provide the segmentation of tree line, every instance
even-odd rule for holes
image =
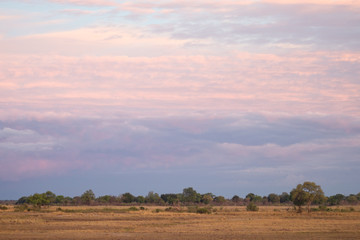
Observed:
[[[344,205],[348,204],[353,205],[360,203],[360,193],[346,196],[342,194],[338,194],[327,197],[324,194],[320,186],[312,182],[305,182],[302,184],[298,184],[290,193],[284,192],[280,194],[271,193],[266,196],[260,196],[253,193],[248,193],[245,197],[241,197],[234,195],[230,200],[222,196],[217,196],[211,193],[200,194],[191,187],[184,188],[182,193],[168,193],[160,195],[151,191],[145,196],[136,196],[128,192],[117,196],[109,195],[105,195],[97,197],[91,189],[86,191],[79,196],[71,197],[66,197],[62,195],[57,195],[50,191],[43,193],[36,193],[32,195],[22,197],[16,201],[16,204],[30,204],[37,207],[56,205],[128,205],[135,204],[170,205],[249,205],[250,203],[253,205],[293,205],[297,206],[300,212],[302,206],[306,206],[309,212],[311,204],[319,204],[331,206],[336,205]]]

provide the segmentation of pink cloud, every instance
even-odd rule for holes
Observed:
[[[332,69],[339,68],[339,63],[343,67],[348,65],[350,72],[358,59],[357,54],[346,53],[343,58],[339,55],[320,52],[309,54],[297,54],[292,56],[240,53],[232,57],[172,56],[147,58],[113,57],[84,57],[34,56],[23,57],[14,55],[7,55],[2,57],[0,74],[2,81],[0,89],[3,101],[15,108],[15,103],[25,106],[36,104],[24,111],[38,111],[43,112],[44,108],[50,108],[54,105],[64,104],[74,106],[67,109],[69,114],[79,106],[95,107],[101,113],[101,106],[126,107],[135,110],[156,108],[176,113],[187,109],[192,110],[217,111],[283,112],[301,115],[309,113],[334,114],[343,114],[357,117],[359,112],[358,99],[359,86],[353,76],[342,77],[332,76]]]
[[[64,161],[60,161],[45,159],[38,159],[24,158],[20,160],[12,159],[8,159],[8,161],[2,163],[2,166],[0,170],[0,180],[5,181],[18,181],[29,178],[36,177],[54,175],[60,175],[72,169],[86,168],[85,164],[77,160],[69,162]]]
[[[118,4],[114,1],[108,0],[48,0],[55,3],[66,4],[71,4],[89,6],[114,6]]]

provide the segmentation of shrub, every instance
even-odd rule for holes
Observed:
[[[164,211],[161,209],[155,209],[154,212],[158,213]]]
[[[130,211],[138,211],[140,210],[136,207],[133,206],[128,209]]]
[[[257,206],[252,202],[251,202],[247,205],[246,210],[249,211],[258,211],[259,210],[258,206]]]
[[[31,210],[28,206],[27,204],[20,204],[22,205],[18,205],[14,207],[14,208],[16,212],[31,211]]]
[[[180,208],[174,207],[169,207],[165,209],[165,211],[170,212],[182,212],[184,211]]]
[[[210,214],[211,212],[211,208],[208,208],[204,207],[202,208],[198,208],[196,211],[196,213],[203,214]]]
[[[328,207],[324,205],[320,205],[318,209],[321,211],[329,211],[330,209]]]
[[[0,210],[6,210],[9,209],[5,206],[0,205]]]

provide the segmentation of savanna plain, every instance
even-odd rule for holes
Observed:
[[[174,207],[169,211],[165,211],[166,207],[147,206],[143,208],[135,207],[113,206],[109,207],[99,206],[70,206],[58,208],[54,206],[36,211],[16,211],[12,205],[5,210],[0,212],[0,239],[125,239],[205,239],[345,239],[360,239],[360,206],[353,207],[352,211],[347,211],[348,207],[344,206],[335,208],[331,211],[318,211],[298,213],[288,206],[262,206],[258,212],[248,212],[244,206],[213,207],[210,214],[189,213],[185,207]]]

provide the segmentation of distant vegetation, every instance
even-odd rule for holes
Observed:
[[[247,206],[247,211],[258,211],[258,206],[273,205],[295,205],[300,213],[305,205],[308,211],[315,210],[309,206],[316,204],[325,209],[326,206],[341,205],[355,205],[360,203],[360,193],[347,196],[340,194],[327,197],[324,194],[320,186],[312,182],[306,182],[300,184],[289,193],[285,192],[279,194],[271,193],[267,196],[260,196],[253,193],[247,194],[244,198],[234,195],[231,199],[227,199],[223,196],[217,196],[211,193],[200,194],[191,187],[185,188],[182,193],[168,193],[160,195],[151,191],[145,196],[135,196],[128,192],[122,194],[118,196],[107,195],[96,197],[92,190],[85,191],[82,195],[73,197],[66,197],[62,195],[57,195],[50,191],[43,193],[36,193],[32,195],[22,197],[16,201],[16,205],[30,205],[34,208],[40,208],[44,206],[56,205],[61,206],[94,205],[148,205],[171,206],[195,206],[194,211],[199,212],[208,213],[210,208],[204,206],[223,206],[227,205],[238,206]],[[176,208],[168,208],[171,210],[176,210]]]

